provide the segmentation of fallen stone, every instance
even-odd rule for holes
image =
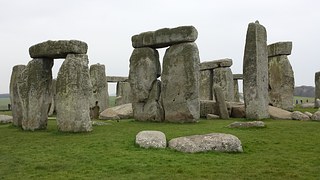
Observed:
[[[292,42],[276,42],[278,43],[274,43],[267,46],[268,50],[268,57],[270,57],[282,55],[289,55],[291,54],[292,46]]]
[[[140,146],[140,147],[147,148],[159,148],[163,149],[166,148],[167,144],[166,137],[164,133],[159,131],[140,131],[136,136],[136,141],[135,139],[136,144]]]
[[[49,40],[32,46],[29,49],[29,53],[31,58],[50,58],[54,59],[61,58],[66,58],[68,54],[86,54],[87,52],[88,47],[86,43],[78,40],[63,40],[53,41]]]
[[[198,33],[195,27],[191,26],[179,26],[181,27],[171,28],[173,29],[165,28],[154,31],[144,32],[140,34],[136,35],[134,35],[131,39],[133,48],[149,47],[154,48],[161,48],[174,45],[177,44],[189,42],[193,42],[197,39],[198,35]]]
[[[231,114],[230,116],[234,118],[245,118],[246,116],[245,111],[245,107],[243,103],[242,105],[240,104],[238,105],[233,105],[231,108]]]
[[[314,113],[311,117],[312,120],[320,121],[320,111],[318,111]]]
[[[314,108],[314,105],[316,104],[312,103],[303,103],[302,105],[301,103],[301,108]]]
[[[207,114],[206,118],[209,120],[218,119],[221,117],[219,115],[211,114]]]
[[[4,115],[0,115],[0,124],[5,124],[14,122],[13,121],[13,117],[12,116]]]
[[[218,133],[213,133],[209,134],[201,135],[196,135],[183,137],[175,138],[169,141],[169,147],[178,151],[183,152],[191,153],[202,152],[212,151],[223,152],[243,152],[241,141],[235,136],[230,134]]]
[[[295,111],[293,112],[292,112],[291,116],[293,120],[310,120],[309,116],[299,111]]]
[[[269,112],[271,118],[274,119],[282,119],[286,120],[285,119],[289,120],[292,119],[292,112],[290,112],[286,110],[284,110],[280,108],[272,106],[269,106],[268,112]]]
[[[231,67],[233,63],[232,59],[227,58],[223,59],[210,61],[205,61],[199,64],[201,65],[199,66],[201,71],[206,70],[210,70],[215,69],[219,67]]]
[[[204,118],[208,115],[206,114],[215,114],[219,115],[218,105],[217,105],[215,101],[209,100],[200,100],[200,117]]]
[[[308,116],[310,117],[308,118],[311,118],[313,114],[309,112],[308,113],[307,111],[303,113],[306,114]]]
[[[264,122],[262,121],[252,121],[248,122],[234,122],[229,125],[228,126],[228,127],[233,128],[262,128],[266,127]]]
[[[108,119],[112,120],[125,119],[129,119],[133,117],[133,115],[132,104],[130,103],[126,104],[125,104],[109,108],[105,109],[104,111],[100,113],[99,119],[107,120]]]

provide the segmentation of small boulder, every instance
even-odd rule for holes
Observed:
[[[135,139],[136,144],[140,146],[140,147],[147,148],[166,148],[167,144],[166,139],[166,137],[164,133],[159,131],[140,131],[136,136],[136,141]]]
[[[264,122],[262,121],[252,121],[248,122],[234,122],[229,125],[228,126],[228,127],[233,128],[249,128],[253,127],[262,128],[266,127]]]
[[[124,119],[128,119],[133,117],[132,103],[127,103],[129,104],[124,104],[119,106],[111,107],[113,108],[108,108],[102,112],[100,114],[99,119],[106,119],[113,120]]]
[[[310,118],[314,115],[313,114],[307,111],[303,113],[305,114],[310,117],[308,118]]]
[[[293,112],[292,112],[291,116],[293,120],[310,120],[309,116],[299,111],[295,111]]]
[[[314,108],[315,106],[315,104],[313,103],[303,103],[302,105],[301,103],[301,108]]]
[[[243,152],[241,141],[235,136],[230,134],[218,133],[213,133],[209,134],[201,135],[196,135],[183,137],[175,138],[169,141],[169,147],[178,151],[183,152],[191,153],[202,152],[212,151],[223,152]]]
[[[235,105],[231,106],[231,117],[236,118],[245,118],[246,114],[245,113],[245,108],[244,104],[240,105]]]
[[[320,121],[320,111],[318,111],[314,113],[311,118],[313,120]]]
[[[3,124],[12,123],[13,119],[13,117],[12,116],[4,115],[0,115],[0,124]]]
[[[287,111],[277,107],[271,106],[270,105],[268,111],[269,113],[271,118],[274,119],[292,119],[291,112]]]
[[[219,115],[211,114],[207,114],[206,118],[209,120],[218,119],[220,118]]]

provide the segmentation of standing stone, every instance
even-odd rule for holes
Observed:
[[[109,97],[108,92],[108,85],[106,77],[105,67],[106,66],[98,63],[90,66],[90,78],[92,86],[92,100],[91,98],[90,108],[94,108],[95,106],[99,106],[100,112],[98,111],[97,116],[108,107],[108,101]]]
[[[200,71],[200,81],[199,98],[202,100],[213,100],[213,94],[212,90],[213,82],[213,71],[211,70],[202,70],[204,71]]]
[[[57,79],[56,89],[56,93],[57,123],[59,131],[74,132],[84,132],[92,130],[92,123],[90,119],[90,102],[92,95],[92,87],[90,79],[88,64],[88,59],[87,55],[83,54],[69,54],[64,62],[60,68]]]
[[[53,79],[52,81],[52,85],[51,89],[52,93],[52,99],[49,109],[48,116],[52,116],[56,111],[55,99],[56,93],[56,79]]]
[[[240,98],[239,89],[238,80],[236,79],[233,80],[234,90],[234,102],[240,102]]]
[[[221,87],[222,88],[225,100],[228,101],[233,102],[234,100],[234,92],[233,75],[231,69],[228,67],[222,67],[214,69],[213,70],[213,86],[217,85]]]
[[[294,96],[294,73],[287,57],[287,55],[281,55],[279,56],[269,57],[269,64],[268,68],[269,80],[269,103],[273,106],[281,108],[290,111],[294,110],[293,109],[293,105],[292,100]]]
[[[315,108],[319,108],[320,106],[319,106],[320,104],[316,102],[318,102],[318,99],[320,99],[320,71],[318,72],[316,72],[315,75]]]
[[[131,88],[132,93],[132,97],[133,115],[136,120],[145,121],[162,121],[163,113],[162,108],[160,102],[160,91],[159,83],[157,79],[161,73],[161,69],[159,59],[159,55],[157,50],[150,48],[135,48],[130,58],[130,63],[129,80]]]
[[[268,98],[268,61],[267,42],[266,44],[267,38],[266,29],[256,21],[255,23],[249,23],[247,31],[245,49],[244,53],[243,70],[243,84],[244,98],[246,110],[246,117],[250,119],[261,119],[269,117],[268,108],[269,99]]]
[[[229,115],[224,95],[223,90],[220,86],[216,85],[215,84],[213,88],[214,90],[214,94],[216,101],[218,105],[219,113],[221,119],[229,119]]]
[[[167,49],[165,53],[163,62],[162,85],[161,93],[162,101],[165,113],[165,121],[174,122],[195,122],[200,116],[199,88],[199,81],[200,77],[199,64],[200,63],[199,56],[199,52],[196,43],[183,43],[181,44],[174,45]]]
[[[51,69],[53,65],[53,59],[48,59],[34,59],[30,61],[24,70],[21,75],[21,80],[18,84],[18,90],[22,105],[22,128],[25,130],[30,130],[32,131],[40,129],[46,129],[47,125],[48,116],[48,112],[51,101],[52,71]]]
[[[12,111],[13,121],[13,125],[16,126],[21,127],[22,125],[22,121],[23,117],[22,112],[22,107],[21,100],[19,96],[18,87],[19,78],[21,78],[21,75],[20,75],[24,70],[27,67],[24,65],[17,65],[13,67],[11,76],[10,85],[10,98]]]
[[[115,105],[118,106],[123,104],[127,104],[132,102],[131,97],[131,90],[130,83],[128,82],[119,82],[117,83],[116,92],[117,93],[116,96],[117,96],[115,101]]]

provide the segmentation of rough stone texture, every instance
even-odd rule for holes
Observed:
[[[48,116],[52,116],[56,111],[55,99],[56,93],[56,79],[53,79],[52,82],[51,90],[52,94],[52,98],[49,108]]]
[[[293,110],[293,105],[292,101],[294,94],[294,73],[291,65],[286,55],[280,55],[282,56],[278,56],[270,57],[268,59],[268,69],[269,79],[268,77],[269,83],[269,104],[286,110]]]
[[[245,111],[245,107],[243,103],[242,105],[238,104],[240,105],[235,105],[231,107],[231,114],[230,116],[234,118],[245,118],[246,116]]]
[[[309,118],[313,118],[312,117],[313,114],[309,112],[308,113],[307,111],[303,113],[306,114]]]
[[[233,79],[236,80],[243,80],[243,74],[233,74]]]
[[[206,70],[210,70],[221,67],[231,67],[233,63],[232,59],[224,58],[226,59],[215,60],[211,61],[207,61],[200,63],[200,69],[201,71]]]
[[[5,124],[14,122],[13,121],[13,117],[12,116],[4,115],[0,115],[0,124]]]
[[[233,80],[234,94],[234,101],[236,102],[240,102],[240,98],[239,89],[238,80],[236,79]]]
[[[286,110],[284,110],[280,108],[272,106],[269,106],[268,113],[269,111],[270,117],[270,118],[275,119],[288,119],[288,120],[292,119],[292,112],[290,112]]]
[[[229,117],[229,115],[227,107],[224,96],[222,88],[220,86],[214,85],[213,87],[214,91],[214,95],[218,106],[219,114],[219,115],[221,119],[228,119]]]
[[[310,120],[309,116],[299,111],[294,111],[293,113],[292,111],[291,118],[294,120]]]
[[[250,119],[263,119],[269,117],[268,110],[268,105],[269,101],[268,96],[268,65],[267,42],[266,44],[267,38],[266,29],[261,25],[257,22],[255,23],[249,23],[247,31],[245,49],[244,53],[243,68],[243,85],[244,99],[246,110],[246,117]]]
[[[154,31],[145,32],[138,35],[135,35],[131,38],[132,42],[132,46],[135,48],[146,47],[157,48],[161,48],[177,44],[188,42],[193,42],[197,39],[198,35],[198,33],[195,27],[191,26],[179,26],[181,27],[171,28],[173,29],[165,28]]]
[[[267,46],[268,50],[268,57],[270,57],[282,55],[290,55],[292,50],[292,42],[276,42],[278,43],[274,43]]]
[[[213,86],[216,85],[220,86],[222,89],[224,96],[225,100],[230,102],[234,101],[234,88],[233,79],[233,75],[230,68],[228,67],[224,68],[217,68],[213,70]]]
[[[320,106],[320,99],[316,98],[314,103],[314,107],[317,108],[319,108]]]
[[[199,119],[200,115],[199,88],[200,71],[199,70],[199,52],[196,43],[181,43],[183,44],[174,45],[167,49],[164,58],[163,62],[162,85],[161,93],[162,101],[165,113],[165,121],[174,122],[195,122]]]
[[[116,76],[108,76],[106,78],[108,83],[109,82],[121,82],[128,81],[128,77]]]
[[[317,104],[317,99],[320,99],[320,71],[318,72],[316,72],[315,75],[315,107],[318,108],[320,107],[320,104]]]
[[[233,128],[250,128],[254,127],[258,128],[262,128],[266,127],[264,122],[262,121],[251,121],[249,122],[234,122],[229,125],[228,126],[228,127]]]
[[[314,113],[311,117],[312,120],[320,121],[320,112],[318,109],[318,111]]]
[[[21,127],[22,125],[23,114],[22,113],[22,107],[21,100],[19,95],[18,86],[19,79],[21,79],[21,75],[24,70],[27,67],[24,65],[17,65],[13,67],[11,76],[10,85],[10,97],[11,105],[13,120],[13,125],[16,126]]]
[[[301,108],[314,108],[314,105],[316,104],[312,103],[303,103],[302,105],[301,103]]]
[[[212,114],[219,115],[219,113],[218,106],[216,102],[211,100],[200,100],[200,117],[204,118],[207,117],[207,114]]]
[[[59,58],[66,58],[68,54],[86,54],[87,52],[88,47],[86,43],[78,40],[65,40],[53,41],[49,40],[32,46],[29,49],[29,53],[32,58],[50,58],[54,59]]]
[[[200,135],[196,135],[183,137],[175,138],[169,141],[169,147],[178,151],[190,153],[203,152],[211,151],[226,152],[243,152],[241,141],[235,136],[230,134],[218,133],[212,133],[210,134]]]
[[[206,119],[211,120],[215,119],[219,119],[221,118],[217,115],[213,114],[207,114]]]
[[[92,108],[97,105],[98,106],[99,106],[100,111],[99,113],[106,109],[107,109],[108,105],[109,98],[108,91],[108,84],[106,78],[106,74],[105,65],[101,64],[94,64],[90,66],[90,78],[92,86],[92,98],[90,104],[90,108]]]
[[[115,105],[118,106],[118,105],[127,104],[132,102],[131,94],[131,90],[130,83],[128,82],[118,82],[117,85],[116,90],[117,88],[116,92],[116,96],[117,96],[115,100]]]
[[[22,111],[22,128],[25,130],[30,130],[32,131],[40,129],[46,129],[47,125],[48,111],[51,101],[52,71],[51,69],[53,65],[53,59],[42,59],[34,59],[30,61],[24,70],[21,75],[20,81],[18,83],[18,92],[21,99]]]
[[[212,90],[213,82],[213,71],[211,70],[203,70],[205,71],[200,71],[200,83],[199,94],[199,98],[202,100],[213,100],[213,94]]]
[[[130,103],[126,104],[124,104],[117,106],[109,108],[100,113],[99,119],[103,119],[104,120],[108,119],[112,120],[123,119],[128,119],[133,117],[133,113],[132,104]]]
[[[147,148],[166,148],[167,144],[166,137],[164,133],[159,131],[140,131],[136,136],[136,141],[135,139],[136,144],[140,146],[140,147]]]
[[[90,79],[88,63],[88,56],[84,54],[69,54],[66,59],[61,66],[57,77],[56,92],[56,104],[57,116],[56,118],[59,131],[74,132],[86,132],[92,130],[92,123],[90,119],[90,102],[92,95],[92,85]]]

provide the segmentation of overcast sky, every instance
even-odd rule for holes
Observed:
[[[160,29],[166,27],[171,28],[184,25],[192,25],[197,28],[199,34],[196,42],[199,49],[201,62],[211,60],[215,60],[223,58],[229,58],[233,59],[232,73],[242,73],[243,56],[246,32],[248,24],[257,20],[267,28],[268,44],[280,41],[293,41],[292,53],[289,58],[295,74],[295,86],[308,85],[314,86],[314,73],[320,70],[319,46],[320,38],[320,1],[314,0],[244,0],[240,1],[234,0],[26,0],[0,0],[0,48],[1,52],[0,93],[9,93],[9,85],[12,67],[18,64],[27,64],[31,59],[28,52],[30,46],[48,40],[65,40],[74,39],[85,41],[88,45],[89,64],[101,63],[106,65],[107,76],[128,76],[129,68],[129,59],[133,49],[131,45],[131,36],[142,32]],[[63,60],[59,59],[54,62],[53,75],[55,78]],[[115,90],[114,86],[109,87],[112,94]],[[160,49],[162,55],[166,49]]]

